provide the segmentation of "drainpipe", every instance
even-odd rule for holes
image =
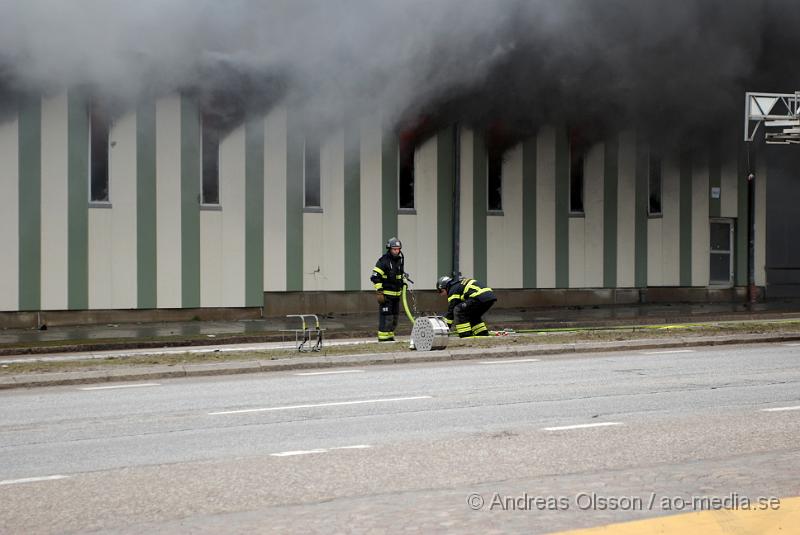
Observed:
[[[748,227],[747,231],[748,235],[747,270],[748,274],[748,303],[752,305],[756,302],[756,289],[754,272],[755,254],[755,174],[751,172],[747,178]]]
[[[454,179],[453,184],[453,236],[452,263],[453,275],[457,278],[460,274],[459,260],[460,252],[460,161],[460,125],[456,122],[453,128]]]

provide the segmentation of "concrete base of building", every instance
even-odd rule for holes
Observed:
[[[530,289],[494,290],[499,300],[494,308],[535,308],[585,306],[629,305],[652,303],[704,303],[746,302],[747,296],[747,287],[716,288],[710,287],[651,287],[647,288],[549,289]],[[264,292],[264,317],[275,317],[298,313],[321,314],[341,314],[366,313],[376,310],[375,293],[370,291],[351,292]],[[433,290],[418,290],[413,293],[414,308],[421,314],[431,311],[441,311],[447,302]]]
[[[262,309],[254,307],[246,308],[208,308],[162,309],[91,310],[26,311],[22,312],[0,312],[0,328],[9,329],[42,328],[46,326],[57,326],[113,324],[191,321],[230,321],[252,319],[258,319],[262,317]]]
[[[192,321],[231,321],[257,319],[264,317],[283,317],[289,314],[316,314],[321,315],[362,314],[378,311],[373,291],[310,291],[306,292],[264,292],[264,308],[202,308],[180,309],[49,311],[0,312],[0,328],[7,329],[51,326]],[[720,288],[706,287],[648,287],[650,288],[540,289],[495,290],[498,300],[496,309],[626,305],[662,303],[714,303],[745,302],[747,298],[747,287]],[[446,301],[433,290],[418,290],[409,295],[410,304],[417,315],[438,314],[446,307]],[[763,288],[759,288],[759,300],[764,296]]]

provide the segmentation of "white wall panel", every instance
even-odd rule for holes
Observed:
[[[555,232],[555,130],[551,127],[544,127],[537,136],[537,163],[536,208],[537,276],[537,288],[555,288],[555,259],[556,255]]]
[[[604,244],[604,147],[601,143],[591,147],[587,154],[585,172],[585,186],[584,205],[585,211],[584,276],[583,287],[603,288]]]
[[[245,126],[241,124],[220,142],[220,202],[222,209],[222,234],[219,242],[223,259],[222,270],[222,277],[218,284],[222,287],[221,306],[230,307],[241,307],[245,305],[245,214],[246,210],[245,203]],[[201,240],[201,249],[205,241]]]
[[[574,288],[585,287],[585,241],[586,223],[584,218],[580,217],[570,217],[568,221],[569,243],[569,287]]]
[[[709,198],[710,198],[708,161],[706,156],[698,154],[692,166],[692,286],[705,286],[709,285],[710,255],[710,244]]]
[[[181,182],[181,96],[174,95],[160,99],[156,103],[156,209],[157,227],[156,240],[157,262],[157,307],[162,308],[178,308],[182,305],[181,222],[180,186]]]
[[[200,250],[200,260],[201,264],[200,273],[200,298],[202,307],[218,307],[223,306],[223,290],[224,266],[225,260],[222,253],[222,241],[224,240],[223,221],[225,215],[222,211],[205,209],[200,211],[200,233],[201,237]]]
[[[735,146],[731,146],[722,152],[721,171],[721,217],[732,218],[737,217],[738,209],[738,189],[737,185],[738,171],[738,160]]]
[[[415,154],[415,188],[416,218],[415,239],[418,246],[412,250],[416,267],[413,271],[407,267],[407,271],[411,273],[418,289],[433,289],[439,275],[437,262],[438,256],[437,231],[438,227],[437,192],[437,136],[434,136],[419,147]],[[406,233],[399,235],[400,240],[405,239]]]
[[[464,128],[461,130],[460,147],[460,211],[459,242],[459,270],[466,274],[474,274],[475,265],[474,260],[474,210],[473,206],[474,172],[475,135],[472,130]]]
[[[522,211],[522,145],[518,144],[505,153],[502,168],[502,192],[503,214],[487,216],[487,273],[488,281],[482,281],[494,288],[521,288],[523,284]],[[468,276],[471,272],[463,271]]]
[[[66,92],[43,100],[42,104],[41,175],[41,233],[41,306],[43,310],[62,310],[68,308],[68,115],[68,100]]]
[[[279,108],[270,112],[266,119],[265,142],[264,235],[264,290],[269,291],[282,291],[286,289],[286,237],[287,197],[286,193],[287,167],[287,113],[285,108]]]
[[[19,119],[15,116],[0,123],[0,193],[0,249],[0,311],[9,311],[18,310],[19,306],[19,149]]]
[[[326,140],[322,147],[321,158],[321,195],[323,211],[322,243],[317,254],[321,253],[322,283],[321,289],[333,291],[342,291],[345,287],[345,261],[344,256],[345,250],[344,217],[345,213],[344,186],[344,134],[343,130],[338,130]]]
[[[661,233],[662,237],[661,276],[661,284],[667,286],[680,286],[680,178],[679,161],[677,155],[671,155],[662,159],[662,222]],[[656,260],[648,257],[648,265]]]
[[[626,131],[620,134],[619,143],[618,211],[617,230],[617,287],[633,287],[635,283],[635,184],[636,176],[636,134],[631,131]]]
[[[384,240],[381,226],[382,216],[382,145],[383,135],[380,120],[375,118],[361,120],[360,141],[360,197],[361,275],[360,280],[362,290],[372,290],[374,287],[369,279],[375,262],[383,251]],[[404,248],[408,250],[409,245],[404,242]]]
[[[662,218],[649,218],[647,222],[647,286],[664,286],[664,267],[663,263],[664,257],[664,248],[663,231],[664,223]]]

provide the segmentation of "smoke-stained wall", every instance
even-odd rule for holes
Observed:
[[[200,144],[198,107],[192,96],[173,94],[117,115],[109,132],[110,202],[88,202],[88,121],[79,119],[86,101],[64,92],[29,103],[0,123],[2,247],[2,310],[32,310],[225,307],[259,306],[262,291],[335,291],[372,288],[367,276],[391,234],[403,239],[407,265],[419,288],[432,288],[438,276],[451,270],[455,129],[447,127],[420,141],[415,151],[415,208],[400,210],[397,204],[398,172],[397,139],[377,116],[326,130],[321,145],[321,210],[305,210],[302,205],[302,123],[294,121],[291,108],[278,106],[265,115],[250,115],[220,139],[220,205],[200,206]],[[662,215],[647,217],[647,143],[631,129],[591,143],[586,153],[584,215],[568,214],[568,154],[565,128],[545,127],[507,148],[503,165],[503,211],[488,213],[486,137],[477,127],[458,128],[460,144],[460,270],[497,288],[581,288],[709,285],[709,225],[712,218],[742,219],[742,187],[739,144],[723,139],[717,151],[669,150],[662,154]],[[759,160],[756,217],[757,283],[764,284],[767,162]],[[737,284],[742,284],[741,240],[737,234]]]

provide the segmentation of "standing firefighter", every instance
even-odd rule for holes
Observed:
[[[372,273],[371,278],[376,290],[376,296],[379,306],[379,318],[378,341],[393,341],[398,318],[400,302],[404,280],[404,258],[401,251],[402,245],[399,239],[392,237],[386,243],[386,253],[378,259]]]
[[[476,279],[463,278],[456,280],[446,274],[438,279],[436,287],[440,295],[448,297],[448,311],[444,319],[451,328],[455,323],[455,330],[461,338],[472,336],[489,336],[489,330],[481,317],[493,306],[497,299],[491,288],[483,287]]]

